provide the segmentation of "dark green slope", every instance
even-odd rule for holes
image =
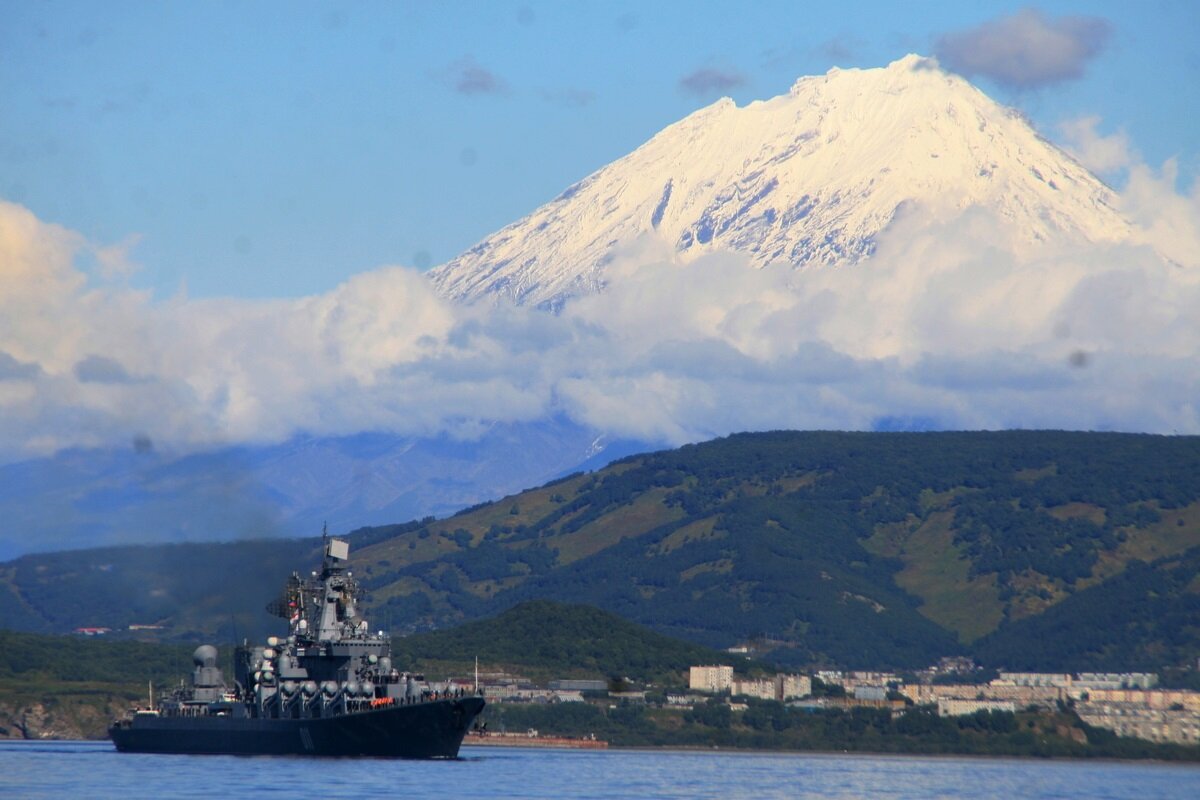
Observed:
[[[1039,615],[1006,625],[976,644],[976,654],[982,663],[1018,670],[1155,670],[1164,665],[1195,664],[1195,654],[1200,652],[1200,546],[1180,555],[1148,564],[1136,560],[1121,574],[1100,585],[1080,592]]]
[[[103,682],[139,684],[143,693],[147,680],[174,684],[191,670],[193,645],[147,643],[132,641],[112,641],[74,636],[55,636],[0,630],[0,686],[9,687],[15,682],[32,682],[44,684],[49,690],[57,682]]]
[[[398,664],[427,668],[435,664],[455,664],[461,669],[473,664],[475,657],[486,670],[500,666],[548,676],[626,678],[642,682],[669,679],[676,684],[690,665],[738,662],[739,670],[750,662],[705,647],[659,634],[608,612],[590,606],[538,600],[523,603],[496,616],[444,630],[422,633],[394,640],[393,653]]]

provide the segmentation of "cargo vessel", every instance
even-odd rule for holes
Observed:
[[[382,632],[372,633],[356,607],[356,584],[346,566],[350,546],[342,539],[324,537],[322,569],[305,579],[295,572],[270,610],[287,620],[287,636],[268,638],[264,646],[241,645],[234,650],[234,682],[227,683],[218,664],[218,649],[208,644],[196,648],[191,681],[156,702],[134,709],[111,725],[108,732],[118,751],[148,753],[347,756],[414,758],[456,758],[464,737],[486,704],[481,696],[445,685],[431,685],[420,675],[400,670],[392,663],[389,638]]]

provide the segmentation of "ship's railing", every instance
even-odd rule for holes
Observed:
[[[197,705],[188,704],[175,707],[166,707],[159,709],[158,713],[162,716],[171,717],[189,717],[216,716],[220,713],[211,710],[207,704]]]
[[[303,702],[298,694],[285,698],[275,694],[256,704],[249,704],[251,716],[267,718],[313,719],[374,711],[393,706],[420,705],[435,702],[460,699],[471,695],[467,690],[458,688],[441,690],[426,689],[406,697],[349,697],[342,695],[335,697],[315,696],[311,702]],[[172,710],[176,716],[200,716],[215,713],[204,706],[194,709],[185,706]]]

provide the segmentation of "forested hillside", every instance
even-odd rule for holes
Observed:
[[[1200,548],[1200,438],[1032,431],[956,433],[751,433],[628,459],[445,518],[362,530],[351,535],[353,570],[370,595],[368,607],[375,624],[399,632],[432,629],[493,614],[524,600],[543,598],[594,605],[662,632],[714,647],[752,641],[779,663],[914,668],[951,653],[974,653],[989,664],[1082,668],[1186,663],[1200,654],[1195,605],[1200,586],[1193,548]],[[265,605],[289,567],[307,568],[315,562],[314,541],[237,543],[201,562],[172,555],[153,576],[146,566],[157,547],[129,560],[118,551],[31,556],[0,566],[0,605],[12,626],[49,630],[153,616],[174,637],[252,627],[232,614]]]
[[[544,682],[556,678],[604,678],[614,681],[629,680],[678,686],[686,685],[688,670],[694,664],[730,663],[741,673],[749,673],[761,665],[692,643],[659,634],[607,612],[589,606],[540,600],[522,603],[498,615],[448,629],[412,635],[393,641],[394,660],[408,668],[444,673],[468,674],[476,657],[486,669],[508,669]]]
[[[194,645],[146,643],[62,636],[51,636],[0,630],[0,738],[102,738],[110,722],[136,701],[146,702],[150,681],[160,690],[172,686],[191,671]],[[221,655],[227,675],[232,661],[230,648],[224,648]]]

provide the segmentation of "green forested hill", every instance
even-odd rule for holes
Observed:
[[[569,677],[602,678],[680,684],[692,664],[737,663],[738,672],[748,672],[752,663],[718,651],[659,634],[614,615],[590,606],[538,600],[520,604],[496,616],[448,629],[416,634],[392,641],[395,662],[412,668],[443,673],[450,669],[466,675],[476,657],[487,669],[508,668],[541,679]]]
[[[589,603],[660,631],[715,647],[753,639],[781,662],[890,667],[917,667],[945,654],[973,652],[990,664],[1089,667],[1187,661],[1200,655],[1200,632],[1186,623],[1200,587],[1192,548],[1200,547],[1200,437],[1022,431],[958,433],[751,433],[623,460],[593,474],[579,475],[447,518],[363,530],[352,535],[354,571],[369,591],[374,622],[395,631],[418,631],[481,617],[536,598]],[[262,608],[287,568],[314,561],[313,541],[240,543],[184,567],[178,557],[156,574],[147,566],[156,547],[126,565],[118,552],[99,560],[95,551],[23,558],[0,567],[0,609],[11,626],[60,630],[121,617],[129,596],[152,608],[171,633],[228,631],[233,608]],[[1117,602],[1109,597],[1152,597],[1153,601]],[[257,567],[263,577],[244,583]]]
[[[95,638],[49,636],[0,630],[0,682],[42,682],[48,685],[60,682],[131,682],[139,684],[144,693],[146,680],[174,684],[191,670],[193,646],[180,644],[168,645],[130,641],[111,641]]]
[[[136,701],[146,702],[149,681],[159,689],[174,685],[191,670],[193,645],[174,645],[35,634],[0,630],[0,738],[102,738],[109,723]],[[222,654],[228,668],[230,651],[227,647]]]

